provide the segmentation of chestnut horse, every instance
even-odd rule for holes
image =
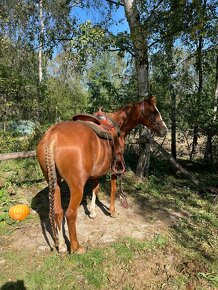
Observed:
[[[85,183],[90,179],[94,179],[95,183],[94,194],[98,189],[98,178],[106,174],[111,168],[113,160],[113,151],[109,140],[99,138],[93,130],[85,124],[77,121],[64,121],[54,125],[44,134],[37,147],[37,157],[43,173],[48,183],[49,191],[49,204],[50,208],[49,215],[53,235],[56,246],[60,252],[66,252],[67,248],[63,236],[63,210],[61,204],[61,198],[60,185],[62,178],[68,184],[70,192],[70,199],[68,207],[66,211],[66,216],[69,232],[71,252],[81,253],[85,251],[79,244],[76,231],[76,224],[77,210],[82,200]],[[122,108],[117,111],[106,115],[118,125],[120,130],[119,141],[124,150],[124,139],[129,132],[139,124],[146,126],[153,131],[162,136],[166,134],[167,128],[156,106],[156,97],[149,97],[147,100],[129,105]],[[114,203],[115,199],[116,183],[116,175],[112,173],[111,182],[111,190],[110,213],[113,215],[115,211]]]

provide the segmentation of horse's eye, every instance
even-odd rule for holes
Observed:
[[[153,120],[151,121],[155,123],[157,121],[158,115],[158,113],[155,109],[155,111],[153,111],[150,117],[150,119]]]
[[[156,118],[156,111],[154,111],[153,113],[152,111],[151,118],[154,119]]]

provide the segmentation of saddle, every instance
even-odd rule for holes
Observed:
[[[89,114],[80,114],[73,116],[72,120],[75,121],[79,121],[77,120],[81,121],[92,122],[98,125],[100,125],[100,122],[98,118],[93,115]]]
[[[105,113],[100,110],[93,115],[89,114],[80,114],[73,116],[72,120],[75,121],[82,123],[89,127],[95,132],[98,137],[104,139],[109,140],[112,148],[113,156],[112,170],[114,174],[119,175],[121,175],[125,170],[125,164],[123,154],[123,147],[120,140],[120,129],[117,123],[112,119],[108,117]]]

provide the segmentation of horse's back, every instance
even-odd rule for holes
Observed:
[[[45,151],[46,146],[53,146],[52,150],[56,166],[58,172],[65,180],[70,179],[73,175],[82,176],[85,178],[94,178],[105,174],[109,169],[111,161],[111,149],[107,140],[103,140],[98,137],[92,129],[85,125],[74,121],[67,121],[65,122],[61,122],[51,127],[44,135],[38,145],[37,150],[37,157],[44,173],[46,176]]]

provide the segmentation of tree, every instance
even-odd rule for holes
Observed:
[[[215,91],[213,105],[213,109],[210,115],[210,119],[206,127],[207,139],[205,148],[204,159],[206,162],[211,164],[213,161],[213,147],[212,140],[215,134],[216,136],[218,131],[217,112],[218,92],[218,56],[216,56],[216,74],[214,80],[215,78]]]
[[[208,143],[211,135],[209,127],[214,127],[213,121],[214,103],[214,61],[216,42],[215,33],[216,4],[214,0],[185,1],[167,0],[149,1],[145,0],[101,1],[54,1],[48,0],[26,1],[19,1],[9,0],[0,3],[1,14],[0,23],[3,40],[1,44],[1,81],[2,91],[1,98],[4,105],[0,108],[3,118],[26,117],[32,117],[40,119],[46,122],[54,122],[58,117],[62,119],[70,118],[71,114],[80,110],[79,103],[90,112],[99,106],[104,105],[104,109],[113,110],[113,105],[125,104],[137,99],[146,98],[150,91],[158,96],[158,105],[172,127],[172,154],[176,157],[176,128],[191,132],[194,142],[190,156],[194,158],[195,138],[199,134],[207,135]],[[121,5],[123,7],[129,28],[117,34],[111,30],[111,25],[114,24],[113,13]],[[99,13],[99,21],[95,20],[79,21],[74,13],[75,7],[93,9]],[[139,158],[138,175],[143,176],[146,166],[145,157],[149,155],[149,150],[144,150]],[[41,51],[43,58],[40,73],[38,77],[37,53]],[[49,58],[58,66],[57,72],[49,66]],[[125,72],[118,71],[123,67]],[[42,80],[39,87],[38,80]],[[14,55],[20,56],[17,60]],[[11,44],[7,46],[4,41]]]
[[[2,37],[2,40],[0,44],[0,95],[1,101],[3,105],[0,108],[0,115],[4,123],[7,121],[34,118],[37,109],[36,105],[37,93],[37,70],[35,70],[36,65],[37,61],[37,55],[31,49],[28,45],[17,43],[16,46],[7,38]]]
[[[123,82],[127,83],[126,74],[125,76],[126,65],[125,61],[121,58],[114,52],[106,52],[99,55],[93,63],[91,67],[87,69],[87,75],[88,89],[90,96],[90,105],[92,106],[92,110],[95,111],[102,107],[103,110],[108,111],[112,111],[123,104],[120,98],[120,93],[122,86]]]
[[[139,99],[143,99],[147,97],[149,92],[148,66],[148,52],[146,32],[145,27],[143,27],[140,20],[140,16],[139,11],[137,7],[137,2],[134,0],[124,0],[123,2],[125,10],[126,17],[129,24],[130,30],[130,35],[133,45],[133,50],[135,62],[135,66],[137,82],[138,86],[138,93]]]
[[[74,55],[70,51],[66,51],[57,55],[54,60],[50,61],[49,68],[50,73],[47,77],[46,83],[47,87],[46,94],[46,98],[43,98],[41,104],[40,120],[46,122],[52,123],[57,122],[63,120],[71,120],[72,116],[80,112],[88,111],[89,99],[88,93],[83,84],[84,81],[81,76],[77,72],[73,66],[69,65],[72,60],[73,62]]]

